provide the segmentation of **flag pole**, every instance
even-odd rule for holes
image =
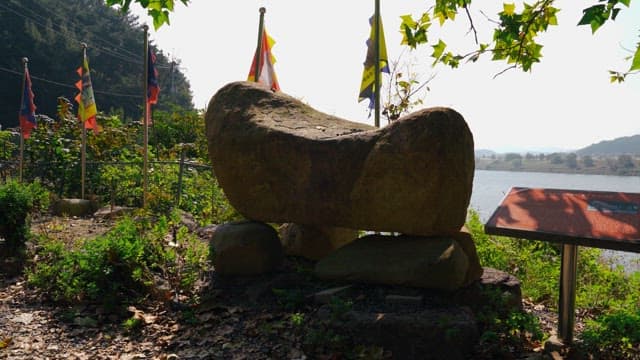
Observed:
[[[144,53],[143,90],[144,94],[143,99],[144,103],[143,110],[143,192],[142,205],[146,209],[148,185],[148,118],[149,114],[148,95],[148,71],[149,67],[148,60],[148,30],[149,28],[147,24],[143,25],[144,35]]]
[[[22,126],[22,122],[20,122],[20,143],[19,166],[19,182],[22,182],[23,178],[23,167],[24,145],[24,137],[23,139],[24,130]],[[23,56],[22,60],[23,70],[23,75],[21,96],[21,100],[20,105],[21,109],[19,112],[19,118],[20,116],[20,112],[24,103],[24,95],[26,83],[26,75],[28,63],[28,58]]]
[[[375,53],[374,66],[374,113],[374,123],[375,127],[380,127],[380,82],[381,78],[380,69],[380,0],[375,0],[374,26],[375,30],[374,55]]]
[[[261,66],[261,61],[262,61],[261,57],[262,49],[263,37],[264,19],[264,15],[266,11],[266,7],[260,7],[259,10],[260,14],[258,32],[258,38],[256,52],[255,57],[254,82],[259,82]]]
[[[86,166],[86,143],[87,139],[85,119],[81,117],[80,122],[82,131],[81,146],[81,199],[85,199],[85,188]],[[86,58],[87,43],[82,42],[81,45],[83,49],[83,72],[86,70],[84,65]],[[82,94],[83,89],[80,89]]]

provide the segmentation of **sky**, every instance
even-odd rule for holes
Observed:
[[[490,149],[501,152],[514,151],[571,151],[601,141],[640,133],[640,74],[629,77],[623,85],[609,83],[608,70],[627,70],[630,63],[624,61],[640,38],[640,6],[636,2],[620,13],[616,22],[606,25],[593,35],[587,26],[576,26],[586,2],[557,2],[559,26],[551,27],[540,39],[544,45],[542,62],[533,66],[532,71],[510,70],[496,77],[508,65],[503,62],[491,62],[488,58],[453,69],[442,66],[432,67],[431,48],[424,45],[413,51],[401,44],[400,16],[408,14],[420,15],[431,2],[412,0],[381,0],[381,13],[389,58],[398,62],[400,70],[414,72],[418,81],[429,81],[428,88],[420,97],[424,102],[413,110],[435,106],[451,107],[462,114],[472,131],[476,149]],[[374,0],[326,0],[322,1],[288,0],[253,0],[229,1],[191,0],[187,7],[177,2],[169,24],[150,32],[150,40],[166,54],[179,60],[181,69],[190,81],[196,108],[204,109],[218,89],[230,82],[246,79],[256,47],[260,7],[266,7],[265,24],[268,33],[276,42],[271,51],[276,58],[275,69],[282,91],[307,103],[319,111],[353,121],[373,124],[366,101],[357,102],[369,30],[368,18],[374,13]],[[431,29],[433,42],[441,35],[454,52],[465,53],[475,48],[465,15],[459,14],[457,21],[441,28],[435,23]],[[492,35],[490,17],[495,18],[503,2],[474,1],[484,7],[472,8],[472,16],[481,42],[489,42]],[[151,20],[138,5],[132,5],[132,12],[151,25]],[[384,74],[381,94],[384,99],[389,78]],[[381,125],[387,121],[381,116]]]

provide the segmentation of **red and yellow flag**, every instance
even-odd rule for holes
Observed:
[[[85,129],[92,129],[96,135],[100,130],[99,126],[96,119],[97,109],[91,82],[89,65],[85,50],[84,54],[83,63],[77,70],[78,75],[80,76],[80,80],[75,83],[76,87],[80,92],[76,95],[75,99],[78,104],[78,119],[84,123]]]
[[[279,91],[280,87],[275,73],[274,66],[276,59],[271,53],[271,49],[275,42],[267,33],[265,28],[263,29],[261,39],[260,54],[258,54],[256,48],[256,53],[253,59],[248,78],[247,80],[264,84],[274,91]],[[259,61],[259,75],[257,81],[255,75],[256,61]]]

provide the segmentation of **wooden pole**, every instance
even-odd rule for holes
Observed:
[[[381,36],[380,27],[380,0],[375,0],[374,26],[375,28],[374,37],[375,35],[374,52],[375,55],[374,72],[374,124],[376,127],[380,127],[380,83],[381,77],[380,70],[380,34]]]
[[[144,94],[143,99],[144,103],[143,110],[143,194],[142,205],[145,209],[147,204],[148,180],[148,115],[149,110],[148,101],[148,59],[148,25],[143,25],[144,33],[144,63],[143,90]]]
[[[19,162],[19,182],[22,182],[23,178],[23,168],[24,146],[24,140],[23,136],[24,130],[21,125],[23,124],[20,121],[20,136],[19,134],[20,139]],[[23,71],[23,75],[21,97],[19,116],[20,119],[22,107],[24,103],[24,94],[26,83],[26,74],[28,65],[28,60],[27,56],[22,58]]]
[[[263,36],[264,24],[264,15],[266,11],[266,7],[260,7],[259,10],[260,14],[258,32],[258,38],[256,52],[255,56],[254,79],[255,82],[259,82],[260,72],[262,63],[262,59],[261,55],[262,51]]]
[[[86,144],[87,138],[86,129],[86,125],[85,123],[86,119],[80,119],[80,124],[82,132],[81,145],[81,199],[85,199],[85,189],[86,167]],[[86,58],[87,43],[81,43],[83,50],[83,64],[82,62],[83,76],[85,69],[84,65]],[[80,89],[81,93],[84,89]],[[84,101],[82,97],[80,101]],[[83,88],[84,86],[84,78],[83,81]]]

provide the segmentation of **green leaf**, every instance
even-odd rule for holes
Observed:
[[[434,50],[431,56],[437,60],[434,62],[434,66],[435,64],[442,56],[446,47],[446,43],[445,43],[441,40],[439,40],[438,44],[432,46]]]
[[[595,33],[599,27],[603,25],[607,18],[607,11],[605,5],[595,5],[590,7],[583,10],[583,16],[577,25],[590,25],[592,29],[592,33]]]
[[[635,53],[633,57],[632,64],[629,70],[631,73],[631,71],[640,70],[640,43],[638,43]]]
[[[510,16],[514,15],[515,11],[515,5],[514,3],[508,4],[504,3],[506,4],[503,4],[503,14],[509,16]]]
[[[405,27],[414,28],[418,26],[417,22],[413,20],[412,16],[409,14],[407,15],[403,15],[399,17],[402,19],[401,26]]]

